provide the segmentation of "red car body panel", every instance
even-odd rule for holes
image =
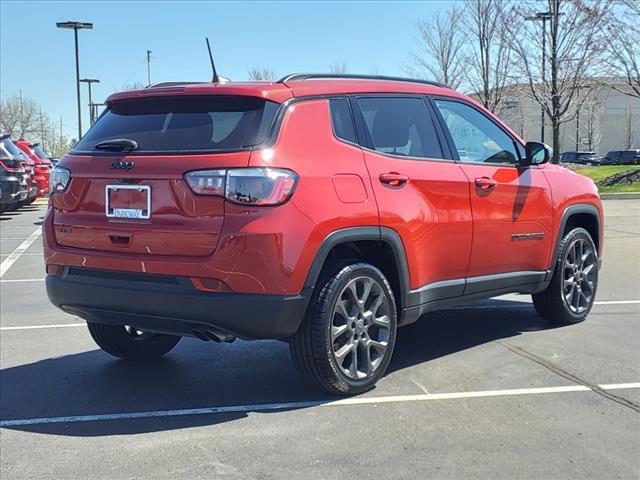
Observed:
[[[467,276],[472,277],[500,273],[519,271],[539,271],[548,268],[552,243],[548,241],[552,236],[552,203],[549,186],[540,168],[520,169],[490,165],[465,164],[460,167],[465,173],[469,181],[473,222],[473,237],[472,252]],[[542,234],[544,248],[536,241],[514,241],[514,235]],[[490,191],[483,190],[476,182],[480,183],[482,179],[490,179],[496,186]]]

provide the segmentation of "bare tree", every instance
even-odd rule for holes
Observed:
[[[630,149],[634,147],[634,141],[635,143],[634,134],[634,116],[632,111],[627,103],[625,110],[625,148]]]
[[[144,82],[138,81],[137,81],[130,84],[126,84],[121,87],[121,91],[126,91],[141,90],[147,88],[147,86]]]
[[[417,20],[416,25],[420,50],[410,53],[410,64],[403,68],[407,73],[421,78],[430,78],[450,86],[455,89],[459,88],[463,80],[463,76],[466,66],[464,55],[465,38],[462,31],[461,18],[461,11],[455,6],[449,10],[436,16],[430,21]]]
[[[248,73],[249,71],[249,79],[256,81],[273,81],[277,79],[277,76],[274,71],[266,67],[258,67],[254,66],[249,68]]]
[[[43,122],[50,123],[47,117],[42,118],[41,108],[32,100],[28,98],[23,98],[22,95],[14,95],[0,103],[0,130],[16,138],[33,138],[42,131]]]
[[[347,63],[343,61],[337,62],[337,61],[329,65],[329,72],[333,74],[344,74],[348,73],[348,70]]]
[[[466,43],[468,48],[465,59],[465,70],[467,83],[473,93],[485,107],[497,114],[502,112],[506,95],[505,87],[513,80],[512,72],[513,54],[506,33],[512,10],[507,8],[507,3],[500,0],[464,0],[464,8],[462,18],[462,24],[467,34]]]
[[[591,95],[585,102],[583,106],[583,110],[585,114],[585,120],[584,131],[587,141],[587,146],[589,151],[593,151],[600,142],[601,141],[600,118],[602,104],[599,100],[596,95]]]
[[[610,10],[604,27],[606,44],[605,73],[611,77],[623,77],[625,83],[629,88],[621,89],[612,84],[613,88],[624,94],[640,98],[640,46],[638,45],[640,37],[640,2],[636,0],[620,0],[616,7]]]
[[[584,87],[590,83],[590,71],[594,70],[602,53],[603,35],[602,23],[611,8],[611,0],[546,0],[545,5],[551,16],[546,40],[547,50],[543,55],[541,46],[542,38],[537,22],[510,22],[505,24],[509,31],[510,44],[516,54],[522,73],[528,81],[532,96],[543,108],[552,125],[553,135],[554,162],[559,161],[560,149],[560,130],[563,123],[573,120],[577,110],[576,105],[582,105],[590,89]],[[511,13],[520,18],[530,16],[540,9],[540,4],[517,3]],[[543,57],[549,67],[549,75],[543,79],[541,74]]]

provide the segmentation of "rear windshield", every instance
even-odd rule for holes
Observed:
[[[49,158],[47,156],[41,148],[40,146],[33,146],[32,148],[36,155],[41,159],[45,159]]]
[[[0,156],[3,158],[23,160],[23,156],[21,151],[9,138],[5,138],[0,141]]]
[[[74,152],[97,152],[95,145],[106,140],[126,138],[137,142],[138,148],[133,152],[181,152],[234,151],[262,143],[266,138],[277,108],[279,104],[254,97],[194,96],[181,96],[179,97],[158,97],[122,100],[113,103],[75,147]]]

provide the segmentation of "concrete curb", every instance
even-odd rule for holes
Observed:
[[[621,193],[601,193],[599,197],[603,200],[623,200],[640,199],[640,192],[623,192]]]

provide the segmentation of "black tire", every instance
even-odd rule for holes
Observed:
[[[538,314],[550,323],[561,325],[573,324],[581,322],[586,318],[593,306],[597,289],[598,277],[598,263],[597,250],[594,242],[589,233],[584,228],[574,228],[565,235],[561,242],[557,259],[555,265],[552,279],[545,291],[532,295],[535,308]],[[592,267],[586,275],[582,276],[582,270],[569,267],[567,262],[572,263],[573,247],[578,244],[583,246],[589,251],[587,260]],[[569,288],[571,302],[577,303],[579,308],[572,304],[566,297]],[[577,302],[575,302],[576,284],[579,284]],[[584,280],[575,281],[576,275],[580,275]],[[584,286],[584,291],[588,291],[588,296],[582,292]],[[588,282],[592,283],[592,287],[588,287]],[[584,302],[580,299],[584,298]]]
[[[290,340],[290,351],[297,370],[314,385],[332,394],[353,395],[369,391],[384,374],[390,362],[395,344],[397,327],[397,315],[395,298],[389,282],[378,268],[364,263],[355,263],[327,273],[316,288],[304,320],[296,333]],[[364,300],[359,303],[344,303],[355,295],[360,300],[360,291]],[[344,349],[348,350],[341,362],[335,358]],[[363,363],[367,363],[364,372],[358,370]],[[343,320],[345,324],[336,326],[334,322]],[[340,329],[345,329],[342,334],[334,337]],[[344,309],[338,308],[339,300]],[[347,313],[342,314],[337,309]]]
[[[139,361],[146,361],[156,359],[167,353],[174,348],[179,341],[181,337],[162,334],[140,332],[131,327],[112,325],[108,325],[91,322],[87,322],[88,329],[93,339],[100,348],[113,356],[125,359]]]

